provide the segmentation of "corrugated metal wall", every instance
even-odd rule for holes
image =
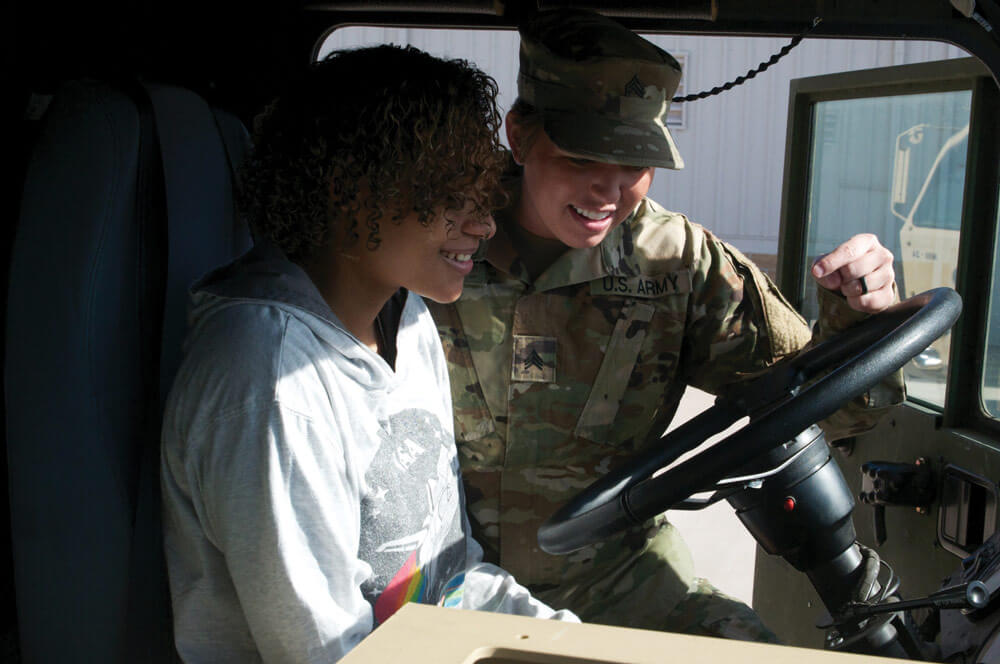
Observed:
[[[800,77],[966,56],[963,50],[944,43],[814,39],[804,41],[783,60],[749,82],[717,96],[689,103],[684,111],[684,127],[671,130],[687,165],[683,171],[657,171],[650,195],[667,208],[683,212],[745,252],[755,254],[775,254],[777,248],[789,81]],[[492,75],[500,85],[502,107],[508,107],[516,96],[518,38],[515,32],[366,28],[344,28],[332,34],[323,50],[381,43],[410,44],[434,54],[468,59]],[[783,38],[734,38],[655,35],[650,39],[670,52],[682,54],[685,60],[684,85],[688,94],[710,88],[740,76],[767,59],[789,41]]]

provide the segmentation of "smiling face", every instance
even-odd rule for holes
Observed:
[[[400,219],[378,218],[380,242],[374,248],[359,240],[345,241],[344,235],[351,232],[349,224],[335,223],[331,240],[319,251],[300,263],[346,329],[372,348],[376,348],[375,317],[385,304],[401,287],[432,300],[445,303],[458,299],[462,292],[464,279],[473,268],[472,255],[477,251],[480,241],[491,236],[495,230],[493,219],[478,212],[471,201],[461,210],[436,209],[426,224],[421,224],[419,213],[413,211]]]
[[[472,255],[477,251],[479,240],[492,234],[494,227],[492,218],[484,218],[472,212],[471,205],[462,210],[440,210],[426,227],[418,221],[416,214],[407,216],[397,222],[383,220],[380,246],[374,250],[369,250],[360,243],[349,251],[353,267],[353,277],[359,290],[371,289],[379,294],[374,299],[384,298],[381,293],[391,294],[401,287],[437,302],[452,302],[461,295],[464,278],[473,268]]]
[[[654,169],[603,163],[577,157],[562,150],[552,142],[542,129],[535,129],[527,143],[524,129],[513,114],[507,116],[508,137],[516,159],[524,168],[521,199],[518,211],[518,221],[526,230],[540,237],[557,239],[573,249],[597,246],[612,229],[626,219],[646,195],[652,182]]]

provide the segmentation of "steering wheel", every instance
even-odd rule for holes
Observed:
[[[549,518],[538,530],[540,548],[551,554],[564,554],[596,542],[686,502],[694,494],[712,490],[725,476],[837,411],[846,402],[864,392],[901,367],[954,325],[962,309],[961,297],[951,288],[937,288],[912,297],[868,318],[831,339],[740,384],[716,400],[715,405],[662,438],[655,431],[643,442],[643,451],[586,488]],[[748,415],[750,422],[724,439],[665,472],[657,473],[684,453]]]

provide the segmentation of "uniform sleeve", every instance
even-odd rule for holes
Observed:
[[[374,623],[370,606],[359,589],[371,568],[357,557],[360,534],[360,480],[342,446],[328,430],[322,437],[311,419],[274,403],[245,411],[218,423],[205,434],[211,438],[211,453],[205,455],[201,464],[188,470],[196,477],[204,508],[203,523],[208,538],[221,551],[253,639],[265,663],[332,662],[340,658],[370,632]]]
[[[843,298],[818,286],[821,307],[820,318],[814,332],[787,301],[773,282],[743,254],[715,238],[709,231],[703,231],[704,238],[695,254],[692,266],[692,295],[689,303],[688,324],[685,334],[682,373],[690,385],[714,394],[724,391],[727,386],[762,370],[842,331],[864,318],[865,314],[851,310]],[[853,400],[820,424],[830,441],[867,430],[873,426],[889,407],[902,402],[904,395],[901,372],[889,377],[873,389]]]
[[[870,390],[851,401],[838,411],[820,423],[830,441],[862,433],[875,426],[879,420],[890,408],[903,402],[906,396],[903,372],[899,370],[888,376]],[[842,295],[832,292],[817,285],[819,316],[814,329],[812,346],[826,340],[866,318],[867,314],[851,309]]]
[[[722,392],[729,385],[766,368],[783,358],[793,355],[809,344],[811,335],[807,323],[785,300],[777,288],[754,264],[733,248],[718,240],[708,230],[701,230],[702,240],[692,242],[697,247],[692,264],[692,289],[688,307],[688,322],[685,332],[682,373],[690,385],[714,394]]]

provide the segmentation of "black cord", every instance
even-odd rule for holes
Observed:
[[[790,42],[770,57],[767,61],[760,63],[758,67],[735,79],[724,84],[702,92],[672,98],[672,103],[682,103],[705,98],[716,95],[740,85],[753,78],[759,73],[765,71],[784,57],[801,42],[803,38],[821,22],[822,18],[816,17],[804,31],[792,38]]]
[[[901,578],[896,575],[892,567],[885,560],[880,560],[880,564],[886,568],[889,573],[889,577],[878,601],[881,602],[886,600],[897,592],[901,584]]]

